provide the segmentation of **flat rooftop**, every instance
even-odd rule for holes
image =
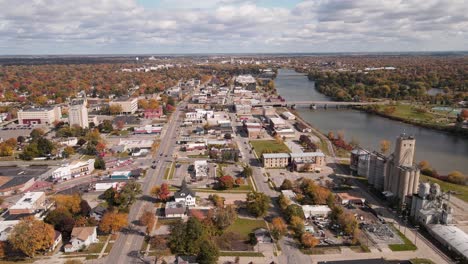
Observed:
[[[41,175],[45,173],[49,170],[48,166],[32,166],[26,167],[6,166],[1,166],[0,169],[0,176],[31,176],[36,177]]]

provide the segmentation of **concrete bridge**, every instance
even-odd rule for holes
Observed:
[[[262,102],[251,106],[258,107],[264,106],[283,107],[289,107],[293,108],[300,107],[311,107],[309,108],[323,107],[325,108],[334,106],[338,107],[343,106],[353,106],[376,105],[382,105],[390,103],[389,101],[367,102],[355,102],[323,101],[286,101],[282,102]]]

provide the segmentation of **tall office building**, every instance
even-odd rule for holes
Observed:
[[[69,124],[70,126],[77,125],[83,128],[89,128],[88,111],[86,105],[86,100],[76,100],[71,103],[69,110]]]

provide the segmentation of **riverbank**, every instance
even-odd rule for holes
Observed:
[[[441,131],[468,138],[468,129],[466,129],[449,124],[451,123],[440,121],[437,123],[438,120],[437,117],[429,113],[425,112],[418,112],[410,105],[401,105],[387,106],[390,107],[395,107],[395,110],[386,112],[384,107],[374,105],[376,106],[359,106],[355,107],[355,109],[380,116],[386,118],[393,120],[398,121],[417,126],[435,130]]]
[[[355,109],[338,109],[332,108],[315,110],[303,108],[298,108],[294,111],[300,115],[301,119],[305,121],[323,134],[333,131],[335,135],[340,131],[344,136],[344,140],[370,150],[380,149],[380,142],[385,139],[393,143],[395,138],[402,133],[414,136],[417,140],[417,146],[415,152],[415,161],[426,160],[443,175],[455,170],[468,174],[468,164],[466,160],[468,153],[468,138],[439,130],[431,129],[384,117],[380,115]],[[275,80],[275,85],[278,92],[286,101],[315,100],[320,101],[331,101],[332,99],[320,93],[315,89],[314,82],[309,80],[302,74],[296,73],[292,70],[280,69]],[[435,110],[426,106],[429,113],[405,112],[407,118],[412,117],[428,121],[434,115],[441,119],[447,116],[451,121],[455,113],[450,113],[441,109]],[[323,141],[324,149],[328,149]],[[390,151],[392,151],[394,144],[392,143]],[[413,104],[400,104],[414,106]]]

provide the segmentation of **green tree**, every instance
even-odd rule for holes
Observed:
[[[300,206],[296,204],[291,204],[286,208],[285,212],[287,219],[289,222],[292,218],[293,217],[298,217],[302,219],[304,219],[304,213],[301,206]]]
[[[141,188],[141,184],[136,182],[135,180],[131,180],[127,182],[127,183],[121,190],[119,194],[114,196],[114,200],[115,204],[119,206],[119,208],[124,209],[128,208],[131,205],[136,201],[137,196],[141,194],[142,192]]]
[[[245,165],[244,167],[243,165],[243,169],[242,173],[244,177],[251,177],[253,175],[253,171],[251,167],[249,165]]]
[[[206,240],[201,243],[198,255],[197,256],[197,262],[201,264],[216,264],[220,254],[219,255],[219,250],[217,246],[210,240]]]
[[[288,207],[291,202],[288,197],[287,198],[284,194],[280,194],[278,198],[278,202],[280,209],[284,211]]]
[[[251,192],[247,194],[246,204],[247,202],[247,210],[256,217],[262,217],[266,215],[270,205],[270,197],[269,197],[263,193],[255,192]]]
[[[215,213],[214,216],[214,220],[213,218],[214,223],[218,229],[223,230],[230,226],[236,219],[237,218],[237,214],[236,210],[233,205],[229,205],[224,208],[218,208]]]
[[[203,225],[197,218],[191,217],[186,223],[179,221],[171,226],[171,233],[168,241],[168,245],[171,250],[172,254],[187,255],[197,255],[200,251],[200,247],[207,235],[206,229]]]
[[[95,160],[94,167],[95,169],[104,170],[106,169],[106,165],[104,160],[102,159],[104,158],[98,157]]]

